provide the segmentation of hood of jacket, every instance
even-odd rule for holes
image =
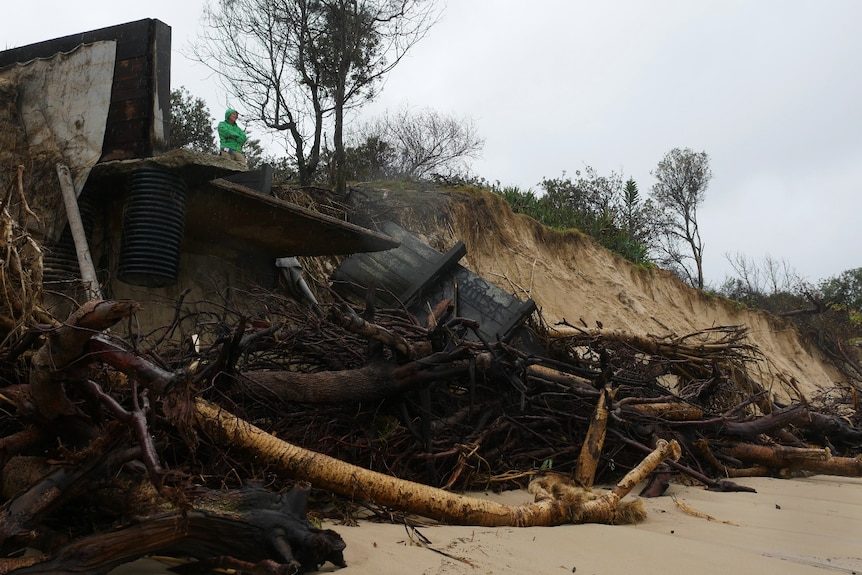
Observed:
[[[237,111],[236,110],[232,108],[228,108],[225,112],[224,118],[226,122],[227,121],[230,115]]]

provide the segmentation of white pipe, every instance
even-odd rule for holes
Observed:
[[[77,200],[77,194],[74,188],[70,170],[65,164],[58,163],[56,168],[65,205],[70,228],[74,242],[82,278],[86,291],[89,300],[102,299],[101,293],[86,237],[86,233],[83,226]]]

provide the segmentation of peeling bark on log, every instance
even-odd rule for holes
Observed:
[[[668,421],[698,421],[703,419],[704,414],[701,408],[689,404],[677,402],[662,402],[658,403],[633,403],[625,406],[622,411],[629,411],[637,413],[638,415],[653,418],[659,418]]]
[[[613,400],[614,392],[610,386],[606,385],[599,397],[594,414],[592,419],[577,462],[574,474],[574,481],[585,488],[592,487],[605,439],[608,419],[608,404]]]
[[[311,482],[317,487],[358,499],[377,503],[452,524],[487,526],[548,526],[568,523],[613,522],[617,503],[666,458],[679,458],[680,448],[676,442],[662,442],[644,461],[624,478],[615,489],[576,508],[562,500],[548,499],[520,506],[508,506],[486,500],[467,497],[364,469],[327,456],[309,451],[280,440],[253,425],[206,401],[198,399],[196,403],[196,421],[201,430],[223,443],[244,450],[269,463],[287,475]]]
[[[101,476],[99,471],[107,469],[113,471],[126,461],[140,453],[136,450],[106,453],[106,448],[112,442],[110,430],[89,448],[86,460],[77,466],[60,467],[48,473],[15,497],[5,502],[0,509],[0,544],[11,538],[23,535],[36,528],[45,516],[64,502],[79,495],[96,483]]]
[[[576,394],[580,396],[589,397],[598,397],[601,391],[596,388],[591,380],[585,378],[555,370],[546,366],[538,365],[532,365],[526,371],[528,380],[534,380],[549,381],[564,387]]]
[[[707,439],[701,438],[691,444],[700,452],[702,458],[716,471],[718,471],[723,476],[736,478],[741,477],[761,477],[769,475],[769,469],[763,466],[759,466],[744,468],[730,467],[721,462],[712,450]],[[725,456],[724,459],[731,460],[735,463],[741,466],[743,462]]]
[[[757,492],[752,488],[743,486],[724,480],[716,480],[709,477],[700,472],[681,464],[676,459],[668,459],[667,465],[701,482],[713,491],[724,492]],[[612,431],[621,442],[644,452],[650,452],[649,447],[627,437],[615,429],[610,431]]]
[[[68,495],[73,484],[90,472],[92,468],[85,467],[76,469],[70,469],[62,468],[50,474],[13,499],[8,500],[0,509],[0,544],[11,538],[21,536],[36,528],[43,517],[57,506],[64,493]]]
[[[736,444],[722,449],[724,453],[741,460],[761,465],[774,469],[801,470],[819,474],[852,477],[862,477],[862,455],[854,457],[832,457],[830,449],[797,448],[774,445],[768,446],[749,444]]]

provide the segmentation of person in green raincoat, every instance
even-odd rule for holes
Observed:
[[[243,167],[247,168],[246,160],[242,150],[243,145],[247,139],[247,135],[236,123],[238,116],[237,110],[229,107],[225,112],[225,120],[218,124],[218,132],[220,144],[220,155],[231,158],[240,163]]]

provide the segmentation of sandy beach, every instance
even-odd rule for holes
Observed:
[[[714,493],[699,487],[671,485],[667,496],[645,500],[649,511],[646,521],[636,526],[576,525],[541,528],[428,527],[418,531],[432,542],[430,547],[449,556],[413,544],[404,526],[362,524],[358,527],[337,527],[348,544],[345,556],[349,567],[338,571],[344,575],[355,573],[400,574],[493,574],[524,573],[559,575],[566,573],[595,574],[633,573],[651,574],[804,573],[862,573],[862,480],[819,476],[810,478],[786,480],[766,478],[741,479],[736,482],[755,488],[757,493]],[[528,493],[505,493],[502,499],[515,503],[529,501]]]
[[[559,575],[570,573],[593,575],[632,573],[647,575],[755,573],[759,575],[847,573],[862,573],[862,479],[825,476],[792,479],[746,478],[733,481],[754,488],[758,493],[716,493],[699,486],[671,485],[664,497],[644,500],[648,510],[647,520],[635,526],[577,525],[531,528],[442,526],[418,527],[414,533],[403,525],[362,522],[357,526],[327,524],[346,539],[346,569],[326,564],[321,573],[396,575],[516,574]],[[113,570],[115,575],[168,573],[163,564],[147,560]],[[513,505],[531,501],[529,493],[516,491],[487,496]]]

